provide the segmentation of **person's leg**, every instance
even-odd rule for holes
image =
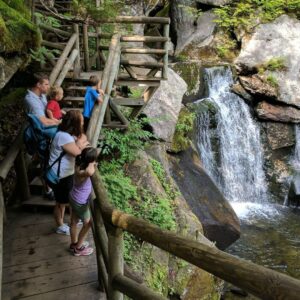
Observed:
[[[83,221],[83,225],[81,231],[79,232],[78,239],[76,247],[77,249],[81,248],[82,245],[85,240],[86,237],[89,230],[91,226],[91,224],[90,219],[88,219]]]
[[[79,219],[75,213],[74,212],[73,210],[73,214],[71,216],[71,225],[70,229],[71,239],[71,245],[77,244],[78,239],[77,232],[77,224]]]
[[[61,203],[56,202],[56,204],[54,210],[54,216],[56,223],[57,227],[65,225],[64,224],[64,217],[65,209],[66,205]]]

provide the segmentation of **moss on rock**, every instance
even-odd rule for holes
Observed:
[[[177,153],[186,150],[190,145],[190,137],[194,127],[195,113],[186,107],[184,107],[180,112],[176,126],[174,135],[170,151],[171,152]]]
[[[20,53],[28,52],[30,48],[34,49],[38,47],[41,39],[38,30],[34,24],[29,19],[30,15],[28,10],[22,1],[16,0],[7,1],[0,0],[0,52],[9,53],[19,52]]]

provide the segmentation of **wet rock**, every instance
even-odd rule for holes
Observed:
[[[225,249],[240,237],[240,226],[238,218],[230,205],[221,193],[215,184],[207,174],[202,167],[197,154],[191,149],[190,149],[175,156],[171,159],[172,165],[171,172],[185,199],[186,199],[192,210],[201,221],[204,231],[205,236],[216,243],[217,247],[221,249]]]
[[[231,86],[231,91],[233,92],[242,98],[249,104],[253,104],[254,100],[253,96],[246,91],[240,83],[236,83]]]
[[[291,158],[294,152],[293,147],[294,149],[295,140],[294,125],[290,124],[275,122],[271,122],[267,121],[267,122],[260,123],[261,129],[261,140],[263,148],[264,158],[264,167],[269,191],[273,200],[281,204],[283,203],[285,198],[288,193],[290,177],[292,171],[290,165]]]
[[[231,2],[233,1],[231,0],[197,0],[198,3],[214,6],[222,6],[230,3]]]
[[[255,110],[259,118],[264,120],[268,120],[281,122],[288,123],[300,123],[300,110],[296,108],[287,106],[274,105],[269,103],[265,101],[259,103]]]
[[[185,300],[202,299],[219,299],[219,286],[221,282],[216,283],[216,279],[210,274],[190,264],[183,261],[156,247],[146,243],[143,243],[138,251],[134,255],[139,267],[139,271],[143,273],[146,280],[150,285],[154,286],[158,284],[163,294],[167,297],[168,288],[181,299]],[[140,152],[139,157],[136,161],[130,164],[127,171],[135,184],[140,188],[149,190],[154,194],[161,197],[167,198],[166,193],[161,183],[155,174],[149,160],[151,157],[161,163],[166,173],[166,179],[172,187],[176,188],[175,182],[170,176],[170,168],[165,144],[158,143],[148,148],[147,153]],[[177,228],[176,231],[182,235],[198,241],[210,246],[214,247],[212,243],[202,234],[203,231],[201,223],[191,210],[183,196],[178,194],[174,200],[173,204]]]
[[[270,98],[275,99],[277,98],[278,94],[277,88],[266,82],[261,76],[257,75],[254,75],[250,77],[242,76],[240,76],[239,79],[243,88],[248,92],[253,95],[259,97],[266,97]]]
[[[300,107],[300,84],[299,86],[300,71],[299,67],[300,63],[300,54],[299,50],[300,38],[300,21],[295,18],[286,15],[282,15],[271,23],[259,25],[250,40],[246,39],[243,39],[241,52],[235,63],[241,74],[249,74],[257,71],[259,67],[265,64],[272,59],[282,59],[286,68],[276,68],[270,73],[276,79],[279,90],[277,100],[282,102]]]
[[[288,194],[287,203],[285,203],[289,206],[290,205],[294,206],[299,207],[300,203],[300,174],[298,173],[296,173],[293,177],[291,182]]]
[[[181,108],[182,98],[187,89],[187,85],[183,79],[175,72],[169,68],[167,81],[162,81],[159,87],[150,100],[143,112],[150,118],[150,124],[153,129],[154,134],[157,138],[170,143],[172,142],[173,137],[179,113]]]
[[[186,8],[183,6],[190,6],[196,8],[196,1],[186,0],[173,0],[171,6],[170,15],[171,19],[172,29],[171,33],[176,44],[176,54],[180,53],[185,47],[192,43],[194,47],[200,48],[206,46],[212,41],[213,37],[213,33],[216,27],[216,23],[214,21],[216,18],[215,14],[211,11],[207,11],[203,13],[198,17],[194,16],[187,12]]]
[[[172,64],[171,66],[177,74],[183,78],[187,84],[187,90],[184,95],[183,98],[183,103],[188,103],[200,99],[204,89],[202,69],[202,63],[199,61],[189,61],[187,62],[180,62]]]

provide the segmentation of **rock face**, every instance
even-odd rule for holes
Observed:
[[[251,94],[258,97],[266,97],[270,98],[275,99],[277,98],[278,94],[277,88],[268,83],[261,77],[257,75],[255,75],[248,77],[244,76],[240,76],[239,79],[244,89]]]
[[[150,100],[148,104],[144,110],[144,112],[150,119],[150,125],[152,126],[154,134],[157,138],[167,142],[171,143],[172,141],[179,113],[181,108],[182,98],[184,94],[187,90],[187,85],[183,79],[175,72],[171,69],[169,69],[168,74],[168,81],[162,81],[160,86],[154,94]]]
[[[175,0],[172,1],[170,13],[172,27],[171,32],[173,35],[173,40],[176,40],[176,49],[175,53],[179,53],[187,46],[192,43],[196,47],[202,47],[208,45],[212,41],[213,37],[213,33],[217,24],[213,21],[216,17],[211,11],[203,12],[199,17],[191,15],[184,6],[190,6],[196,8],[196,1],[186,0]]]
[[[288,193],[289,185],[289,178],[291,174],[290,163],[294,150],[293,150],[295,142],[294,125],[268,121],[266,122],[260,123],[261,128],[260,132],[261,132],[262,145],[264,150],[264,167],[266,176],[268,183],[268,189],[272,196],[273,200],[281,204],[283,203],[285,198]]]
[[[183,98],[183,103],[188,103],[200,99],[204,89],[203,78],[202,65],[200,61],[189,61],[187,62],[180,62],[172,64],[171,66],[177,74],[183,78],[187,84],[187,90],[184,95]]]
[[[259,103],[255,110],[259,118],[265,120],[269,120],[288,123],[300,123],[300,110],[296,108],[292,107],[286,106],[273,105],[267,102],[264,101]]]
[[[135,254],[135,258],[137,262],[141,262],[139,271],[143,273],[148,283],[151,285],[155,282],[162,286],[162,292],[166,297],[168,293],[168,288],[172,289],[172,293],[182,300],[190,300],[197,299],[201,300],[210,299],[219,299],[218,287],[212,275],[196,267],[170,255],[166,252],[156,247],[144,242]],[[174,207],[177,227],[176,231],[182,235],[198,241],[210,246],[214,247],[212,243],[204,236],[202,226],[197,217],[195,216],[182,196],[178,195],[174,200]],[[153,171],[150,161],[150,155],[142,151],[139,158],[133,163],[129,165],[128,172],[133,181],[139,188],[143,188],[149,190],[156,195],[166,198],[166,193],[161,183]],[[169,169],[166,151],[166,147],[162,144],[157,144],[146,151],[155,159],[160,161],[166,172],[167,179],[172,185],[172,179],[169,175]]]
[[[233,1],[231,0],[197,0],[197,2],[202,4],[214,6],[222,6],[230,3],[231,2]]]
[[[172,159],[172,174],[184,197],[187,201],[193,211],[201,222],[203,227],[205,236],[211,240],[216,242],[217,247],[221,249],[225,249],[236,240],[240,237],[240,226],[238,218],[228,202],[223,196],[214,183],[201,166],[198,156],[191,148],[185,152],[181,153]]]
[[[294,18],[285,15],[284,14],[271,23],[259,25],[249,41],[243,41],[242,46],[242,50],[235,62],[241,73],[246,74],[255,70],[260,66],[265,64],[273,58],[278,58],[283,60],[286,68],[282,69],[283,70],[276,69],[271,72],[272,76],[275,77],[279,88],[277,100],[289,104],[300,107],[300,84],[299,86],[300,71],[299,67],[300,63],[300,54],[299,50],[300,40],[300,21]]]

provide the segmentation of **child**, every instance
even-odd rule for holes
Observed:
[[[87,234],[91,226],[90,220],[89,201],[90,196],[92,189],[92,185],[90,177],[94,174],[96,166],[97,152],[96,148],[88,147],[82,151],[81,155],[77,156],[75,166],[75,172],[73,184],[73,187],[70,193],[70,204],[72,208],[71,225],[71,242],[70,249],[75,256],[85,256],[89,255],[93,253],[93,248],[88,247],[88,242],[84,241]],[[80,218],[83,222],[83,226],[81,230],[77,236],[77,224]]]
[[[46,107],[46,112],[47,116],[51,119],[60,120],[62,119],[62,115],[66,113],[64,111],[60,109],[60,106],[58,102],[62,100],[63,96],[63,90],[62,88],[57,86],[52,86],[54,87],[51,87],[49,92],[48,94],[49,100]]]
[[[103,102],[102,95],[105,93],[100,89],[101,81],[97,76],[91,76],[89,80],[89,85],[86,90],[84,104],[83,117],[84,115],[84,129],[85,133],[88,127],[89,121],[91,117],[93,108],[95,104],[95,102],[99,103],[99,104]]]

